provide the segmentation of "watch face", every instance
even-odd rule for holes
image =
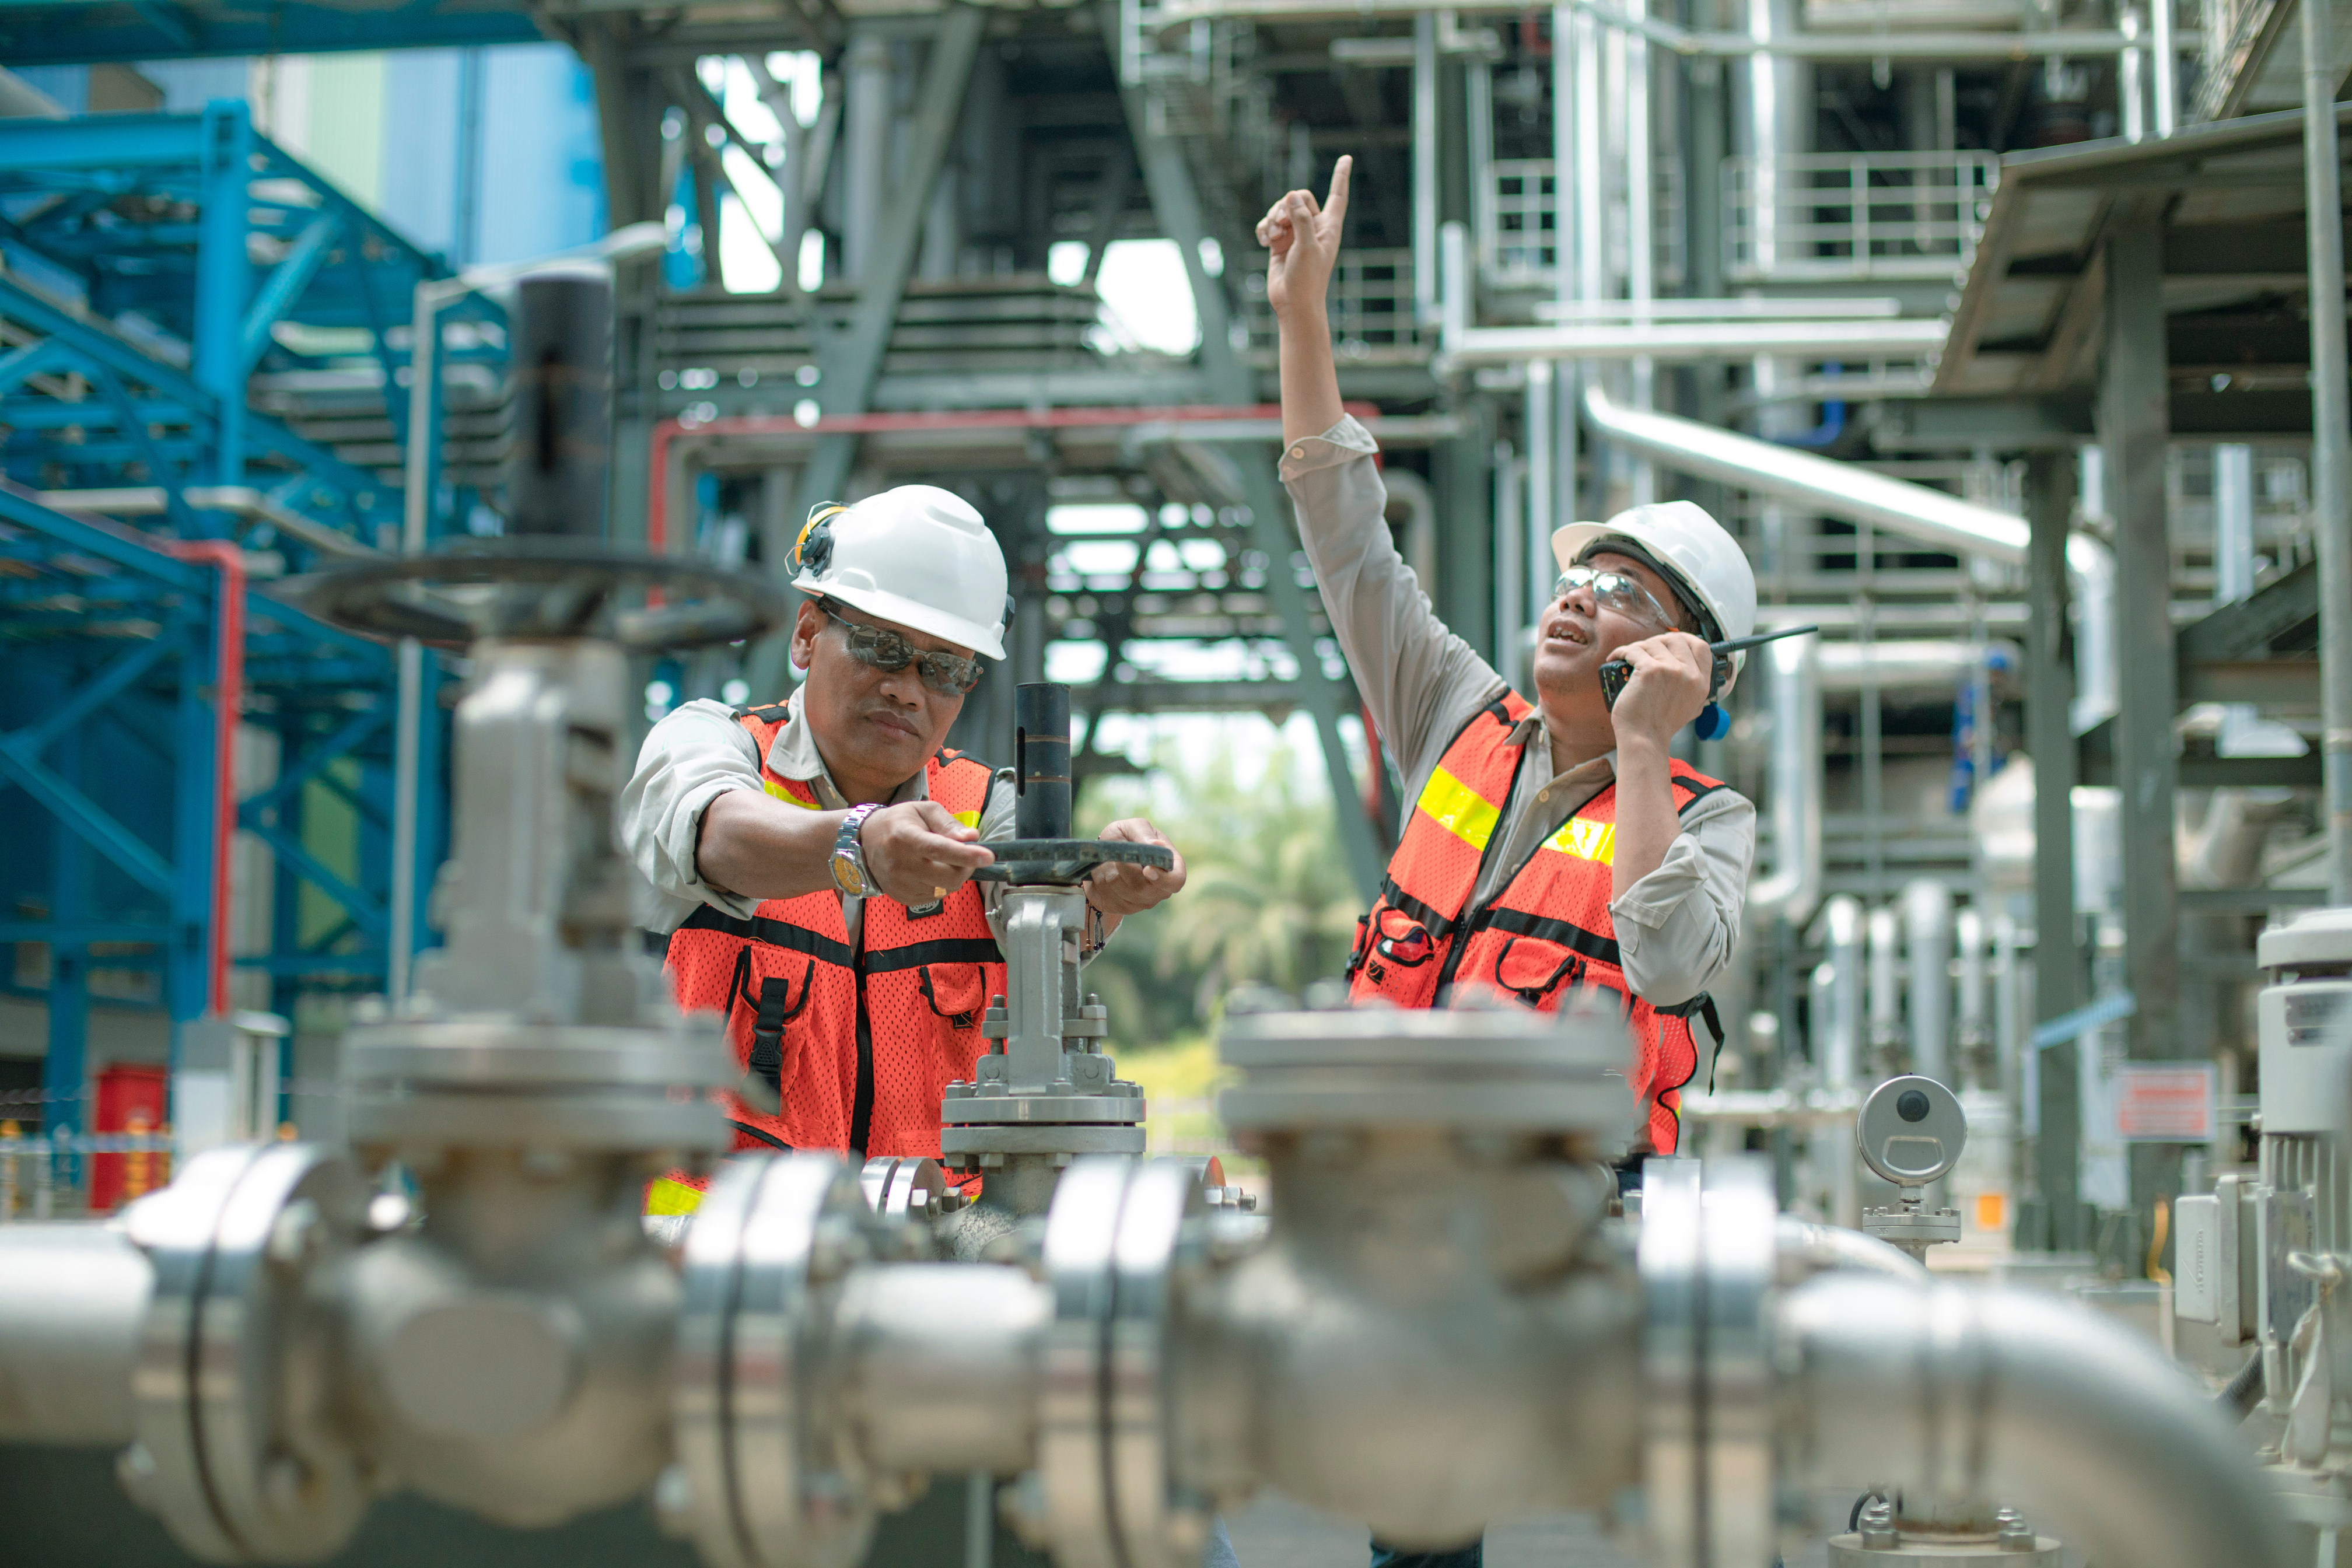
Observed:
[[[837,851],[830,860],[831,873],[838,889],[845,895],[862,896],[867,892],[862,868],[856,857],[848,853]]]

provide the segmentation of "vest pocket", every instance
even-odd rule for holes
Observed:
[[[982,966],[975,963],[923,964],[919,971],[919,984],[921,995],[936,1016],[949,1019],[955,1029],[969,1030],[975,1027],[987,1003],[986,980]]]
[[[1515,934],[1507,940],[1495,960],[1495,984],[1531,1009],[1542,1009],[1563,983],[1573,984],[1585,966],[1581,955],[1559,944],[1537,938]]]
[[[1431,962],[1436,955],[1436,942],[1425,927],[1402,910],[1386,906],[1376,908],[1371,916],[1373,935],[1372,951],[1381,959],[1400,968],[1414,968]]]
[[[805,1010],[812,995],[814,959],[802,958],[797,976],[791,973],[793,955],[780,952],[760,951],[747,946],[738,960],[735,981],[730,990],[728,1016],[730,1023],[736,1002],[741,1001],[751,1015],[752,1027],[746,1066],[781,1096],[783,1069],[782,1040],[788,1026]]]

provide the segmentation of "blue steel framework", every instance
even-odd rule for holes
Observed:
[[[171,554],[172,540],[229,540],[260,577],[397,544],[403,508],[397,476],[361,468],[247,405],[253,372],[375,364],[394,432],[407,434],[406,332],[415,285],[448,270],[252,130],[244,104],[223,101],[192,116],[118,116],[0,124],[0,660],[5,667],[0,794],[22,788],[43,812],[50,843],[37,877],[16,857],[9,890],[43,918],[0,920],[0,939],[49,944],[49,1125],[79,1125],[93,943],[109,944],[102,967],[162,969],[161,997],[175,1026],[204,1012],[215,879],[227,874],[215,830],[214,671],[223,591],[215,570]],[[287,1013],[305,988],[383,988],[388,937],[394,659],[390,650],[323,626],[263,595],[249,595],[243,720],[278,737],[277,778],[236,807],[236,823],[270,847],[276,879],[271,950],[237,960],[270,975],[273,1007]],[[439,677],[428,658],[420,750],[419,881],[427,886],[445,838]],[[340,796],[357,820],[357,876],[323,859],[304,816],[323,794]],[[92,749],[127,738],[146,754],[142,773],[93,766]],[[434,467],[426,487],[428,536],[458,503]],[[485,344],[469,352],[495,358],[502,340],[496,308],[469,300]],[[307,883],[332,904],[326,929],[304,930],[299,888]],[[148,780],[170,779],[168,811]],[[96,514],[132,514],[152,531]]]
[[[543,41],[528,5],[478,5],[461,0],[414,0],[391,5],[338,5],[282,0],[267,7],[224,5],[204,0],[0,0],[0,57],[14,65],[68,64],[211,56],[244,56],[404,47],[481,46]]]

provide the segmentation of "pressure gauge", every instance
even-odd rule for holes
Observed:
[[[1967,1121],[1957,1095],[1944,1085],[1925,1076],[1896,1077],[1880,1085],[1865,1099],[1857,1120],[1857,1137],[1864,1160],[1877,1175],[1898,1187],[1922,1187],[1947,1175],[1958,1162],[1966,1142]]]

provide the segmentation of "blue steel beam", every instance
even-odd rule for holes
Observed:
[[[240,483],[245,468],[246,376],[241,353],[242,326],[249,288],[247,195],[254,139],[246,105],[215,100],[200,116],[202,191],[199,198],[202,237],[198,249],[193,342],[194,377],[215,398],[215,432],[210,475],[218,484]]]
[[[41,719],[4,737],[28,755],[40,756],[69,731],[79,728],[88,718],[110,702],[176,649],[168,640],[159,637],[131,647],[99,675],[80,686],[61,704]]]
[[[131,4],[101,0],[15,0],[0,8],[0,44],[13,66],[366,50],[473,47],[545,42],[526,5],[471,5],[450,0],[363,12],[325,5],[279,4],[264,9],[199,3],[174,9],[194,37],[183,46]]]
[[[264,813],[274,811],[326,767],[382,730],[392,718],[389,707],[381,706],[356,713],[335,733],[303,750],[299,762],[289,770],[281,766],[279,776],[270,786],[239,803],[240,821],[249,826],[259,821]]]
[[[21,347],[0,358],[0,395],[5,395],[34,375],[47,374],[59,365],[63,352],[54,341],[46,339]]]
[[[256,819],[242,823],[246,829],[263,840],[283,861],[341,906],[363,932],[381,942],[389,932],[389,918],[383,901],[355,886],[319,860],[298,841],[273,824]]]
[[[72,784],[32,756],[11,737],[0,736],[0,771],[49,811],[56,818],[143,886],[168,896],[173,891],[174,871],[171,864]]]
[[[260,288],[242,321],[239,354],[241,372],[249,373],[271,342],[271,329],[284,317],[309,285],[343,231],[344,224],[341,215],[330,211],[310,221]]]

